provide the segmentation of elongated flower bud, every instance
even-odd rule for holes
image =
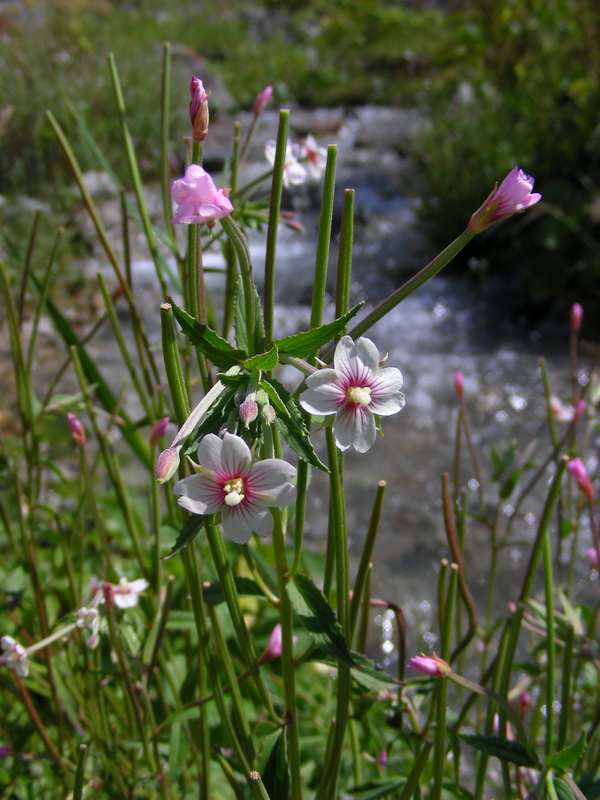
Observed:
[[[594,502],[594,492],[593,487],[584,465],[581,459],[578,457],[571,460],[567,463],[567,469],[575,480],[580,490],[590,502]]]
[[[149,439],[151,447],[155,447],[159,440],[166,432],[170,423],[170,420],[168,416],[166,416],[154,424]]]
[[[159,484],[165,483],[174,475],[178,468],[180,463],[179,448],[169,448],[161,452],[158,459],[156,469],[156,478]]]
[[[253,112],[256,117],[260,116],[266,108],[270,102],[272,98],[273,93],[273,89],[271,85],[268,85],[265,89],[256,96],[253,107]]]
[[[76,444],[80,447],[84,445],[86,440],[84,428],[78,417],[72,413],[67,413],[67,419],[72,437]]]
[[[190,93],[191,97],[190,106],[190,119],[192,127],[193,137],[196,141],[204,141],[208,132],[209,122],[208,98],[210,93],[205,91],[202,81],[194,76],[190,83]]]
[[[412,657],[408,664],[410,668],[422,674],[438,677],[450,675],[451,669],[448,663],[438,657],[434,654],[432,657],[423,655]]]
[[[578,303],[574,303],[571,308],[570,320],[571,324],[571,329],[574,333],[579,330],[581,326],[583,315],[583,310],[582,306]]]

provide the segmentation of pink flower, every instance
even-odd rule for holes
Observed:
[[[327,152],[325,148],[318,147],[315,137],[309,134],[300,144],[300,157],[301,161],[306,162],[306,166],[309,176],[314,180],[318,180],[321,176],[325,168],[327,157]]]
[[[586,555],[591,567],[597,571],[599,571],[599,565],[598,552],[595,548],[591,548],[586,550]]]
[[[149,439],[151,447],[155,447],[159,440],[166,432],[170,423],[170,420],[168,416],[166,416],[154,424]]]
[[[306,168],[298,161],[299,153],[299,149],[298,145],[288,140],[286,147],[286,151],[283,178],[283,184],[286,188],[290,186],[300,185],[305,182],[307,175]],[[274,165],[276,152],[276,141],[270,140],[265,143],[265,156],[272,166]]]
[[[388,416],[396,413],[404,407],[405,399],[400,390],[403,381],[401,371],[395,368],[379,369],[379,353],[371,340],[361,337],[355,343],[349,335],[341,338],[336,348],[334,358],[334,368],[321,369],[309,376],[306,381],[307,390],[301,396],[300,403],[305,410],[316,415],[335,415],[333,429],[336,445],[340,450],[347,450],[351,445],[360,453],[368,451],[375,441],[376,435],[375,415]]]
[[[78,417],[72,413],[67,413],[67,419],[72,437],[76,444],[80,447],[84,445],[86,440],[83,426]]]
[[[534,179],[515,166],[498,187],[494,189],[483,204],[472,216],[467,227],[472,231],[478,233],[484,230],[492,224],[503,218],[524,210],[538,202],[542,198],[540,193],[532,193]]]
[[[578,457],[571,460],[567,463],[567,469],[575,480],[580,490],[590,502],[594,502],[594,491],[590,480],[584,465],[580,458]]]
[[[574,332],[579,330],[581,326],[583,315],[583,310],[582,306],[578,303],[574,303],[571,308],[570,320],[571,324],[571,330]]]
[[[194,76],[190,83],[190,93],[191,97],[190,106],[190,119],[192,127],[193,136],[196,141],[204,141],[208,131],[209,120],[208,97],[210,93],[205,91],[202,81]]]
[[[186,169],[185,177],[172,182],[172,199],[178,206],[171,222],[178,224],[210,223],[227,215],[233,211],[233,206],[227,197],[224,189],[217,189],[210,175],[200,166],[193,164]]]
[[[267,85],[265,89],[256,96],[253,106],[253,112],[256,117],[260,116],[272,99],[273,89],[271,85]]]
[[[440,676],[446,676],[451,672],[451,668],[446,662],[435,655],[431,656],[432,657],[423,655],[417,656],[411,658],[408,664],[410,668],[422,674],[439,677]]]
[[[245,544],[254,531],[264,538],[272,533],[273,521],[267,508],[287,506],[294,500],[296,490],[288,481],[296,475],[296,469],[281,459],[271,458],[252,463],[252,456],[248,446],[240,437],[226,432],[222,439],[213,434],[208,434],[201,440],[198,450],[198,458],[202,468],[199,473],[185,478],[175,485],[174,493],[179,496],[178,504],[192,513],[201,515],[221,513],[221,524],[226,535],[238,544]]]
[[[2,659],[3,663],[7,668],[15,670],[20,677],[25,678],[28,676],[28,666],[27,650],[11,636],[3,636],[0,640],[0,645],[2,649]]]
[[[120,608],[128,608],[136,606],[138,602],[139,595],[147,589],[149,585],[148,581],[144,579],[139,579],[129,582],[126,578],[121,577],[118,585],[112,585],[112,596],[115,605]]]
[[[580,398],[573,406],[564,404],[560,398],[553,396],[550,401],[550,409],[553,416],[560,422],[577,422],[584,412],[586,407],[586,402]]]

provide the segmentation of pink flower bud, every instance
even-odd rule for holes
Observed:
[[[520,692],[519,699],[519,712],[520,716],[524,716],[524,715],[531,704],[531,697],[529,692],[525,689]]]
[[[578,457],[571,460],[567,463],[567,469],[575,480],[580,490],[590,502],[594,502],[594,491],[590,480],[584,465],[580,458]]]
[[[578,421],[581,417],[585,411],[586,407],[586,400],[580,399],[575,402],[573,409],[574,411],[574,421]]]
[[[192,127],[193,136],[196,141],[204,141],[208,132],[209,120],[208,97],[210,93],[206,93],[201,80],[194,76],[190,83],[190,93],[191,97],[190,106],[190,119]]]
[[[273,93],[273,89],[271,85],[268,85],[265,89],[256,96],[253,107],[253,112],[256,117],[260,116],[266,108],[270,102],[272,98]]]
[[[105,605],[106,603],[107,608],[111,608],[114,604],[114,591],[115,587],[110,582],[104,581],[102,584],[102,589]]]
[[[149,439],[151,447],[155,447],[161,437],[165,434],[170,422],[168,415],[154,424]]]
[[[583,310],[582,306],[578,303],[574,303],[571,308],[570,320],[571,324],[571,329],[574,333],[579,330],[581,326],[583,315]]]
[[[586,550],[586,555],[591,567],[597,571],[600,571],[599,568],[598,552],[595,548],[591,548]]]
[[[259,410],[256,402],[252,396],[248,396],[239,406],[239,416],[246,428],[248,428],[250,424],[256,420]]]
[[[179,450],[175,448],[169,448],[161,452],[158,459],[156,469],[156,478],[159,484],[165,483],[167,481],[172,477],[178,468],[180,461]]]
[[[264,664],[282,656],[282,635],[281,626],[278,622],[274,627],[271,633],[267,646],[265,650],[259,659],[259,663]],[[294,645],[296,642],[298,637],[293,637]]]
[[[408,664],[408,667],[422,674],[439,677],[440,676],[446,676],[450,674],[451,670],[450,666],[446,662],[435,655],[431,656],[432,657],[423,655],[417,656],[411,658]]]
[[[462,401],[464,396],[464,377],[461,371],[456,371],[454,374],[454,386],[456,395],[459,401]]]
[[[541,198],[540,193],[532,193],[534,179],[515,166],[498,187],[494,189],[482,205],[472,216],[467,227],[474,233],[478,233],[484,230],[497,221],[518,212],[522,211],[538,202]]]
[[[72,437],[76,444],[81,447],[85,444],[86,439],[83,427],[80,421],[76,415],[72,413],[67,413],[67,419]]]
[[[276,413],[274,409],[271,405],[267,403],[261,407],[260,411],[263,422],[267,425],[271,425],[276,417]]]

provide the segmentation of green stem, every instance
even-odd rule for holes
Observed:
[[[420,271],[383,301],[349,332],[354,340],[363,334],[397,305],[428,280],[434,276],[454,258],[476,234],[467,229]]]
[[[235,251],[240,269],[244,299],[244,304],[246,328],[246,333],[249,351],[248,356],[255,354],[256,341],[255,332],[256,327],[255,312],[255,290],[250,253],[246,236],[229,214],[221,219],[221,224]]]
[[[330,145],[328,149],[323,188],[316,253],[315,271],[311,309],[311,318],[310,327],[315,328],[321,325],[325,298],[327,273],[329,257],[335,189],[335,179],[337,156],[337,145]]]
[[[289,121],[289,110],[280,110],[274,165],[273,170],[266,243],[264,291],[264,318],[267,347],[271,344],[273,333],[274,299],[275,281],[275,268],[276,246],[283,185],[283,179],[286,156]]]
[[[172,306],[168,303],[163,303],[160,307],[163,358],[177,425],[181,427],[190,414],[190,407],[186,384],[182,371],[177,338],[174,326],[174,320]]]
[[[350,637],[352,638],[356,629],[359,613],[371,565],[372,556],[381,518],[385,490],[387,486],[386,481],[380,480],[378,485],[372,509],[368,528],[354,585],[350,611]]]
[[[543,561],[546,619],[546,752],[547,756],[553,752],[554,704],[555,672],[556,660],[554,614],[554,588],[552,564],[552,553],[549,528],[546,528],[544,537],[543,552]]]
[[[161,181],[162,201],[165,226],[172,251],[177,253],[177,245],[174,226],[171,222],[172,214],[172,204],[170,188],[169,155],[169,128],[170,106],[171,58],[171,44],[166,41],[163,45],[163,58],[161,80],[161,134],[160,138],[161,144]]]
[[[338,257],[337,281],[336,286],[336,319],[348,311],[350,293],[353,243],[354,205],[355,193],[353,189],[346,189],[344,193],[344,200]]]

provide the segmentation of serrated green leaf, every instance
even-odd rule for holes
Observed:
[[[468,735],[460,735],[464,741],[476,749],[505,761],[525,767],[536,767],[537,763],[532,759],[524,746],[520,743],[516,741],[510,741],[498,736]]]
[[[211,433],[217,434],[227,420],[234,403],[234,391],[222,396],[211,408],[206,414],[201,423],[188,440],[183,452],[186,454],[195,453],[201,440],[206,434]]]
[[[252,579],[244,577],[235,577],[234,579],[238,595],[241,597],[264,597],[265,595],[256,583]],[[205,602],[210,605],[217,605],[227,601],[220,583],[216,581],[203,589],[203,597]]]
[[[180,532],[168,555],[162,557],[162,560],[166,561],[183,551],[196,537],[204,524],[204,520],[202,516],[196,515],[191,515]]]
[[[329,472],[328,468],[320,461],[311,442],[308,430],[295,401],[283,386],[271,378],[269,381],[262,381],[259,385],[267,394],[276,413],[274,423],[291,449],[293,449],[301,459],[324,471]]]
[[[193,346],[199,350],[213,363],[221,369],[226,369],[239,364],[247,357],[245,351],[235,348],[227,341],[206,325],[199,322],[169,299],[173,309],[173,313],[183,332]]]
[[[585,752],[587,744],[585,732],[582,732],[578,740],[571,745],[556,753],[545,757],[543,764],[554,769],[566,769],[574,764]]]
[[[334,321],[310,330],[278,339],[274,343],[280,352],[290,356],[304,358],[311,355],[316,355],[320,348],[329,342],[346,327],[348,321],[355,316],[364,303],[360,302],[338,319]]]
[[[248,371],[257,370],[261,370],[268,371],[274,369],[277,365],[279,361],[279,355],[277,347],[274,344],[267,352],[258,354],[248,359],[244,362],[244,366]]]
[[[352,788],[348,791],[353,800],[376,800],[388,796],[393,792],[397,792],[404,787],[406,780],[372,780],[358,786]]]
[[[334,613],[325,596],[308,576],[298,573],[287,585],[287,592],[293,607],[300,620],[307,630],[315,644],[323,649],[327,655],[352,667],[355,663],[350,652],[341,628]]]

